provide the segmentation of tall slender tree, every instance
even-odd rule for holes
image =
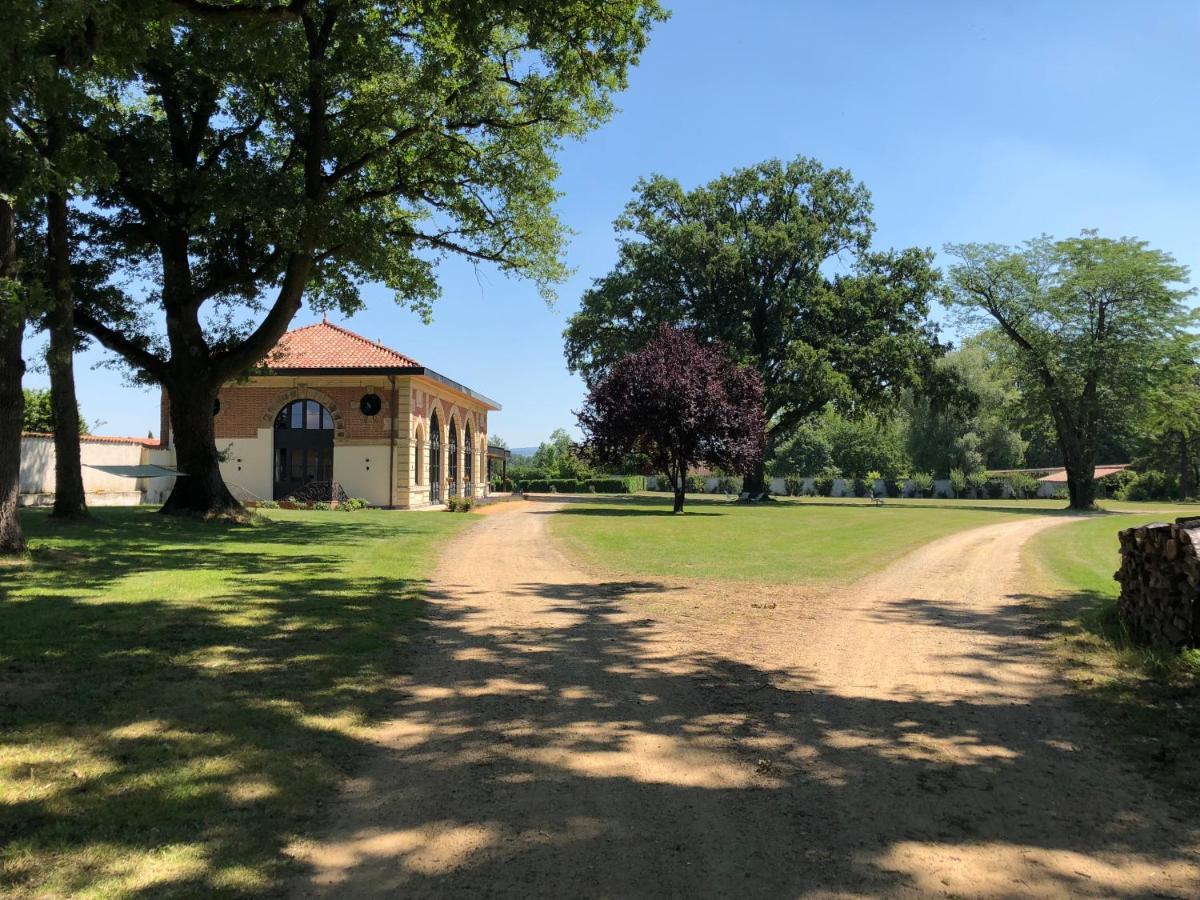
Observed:
[[[728,174],[689,192],[662,175],[643,180],[616,225],[621,236],[617,266],[585,293],[565,332],[567,362],[593,384],[617,361],[646,342],[662,323],[693,328],[702,338],[721,340],[740,362],[756,367],[765,386],[764,405],[772,445],[830,402],[850,409],[884,404],[920,379],[942,350],[926,317],[939,280],[928,251],[872,252],[872,208],[868,190],[843,169],[827,169],[815,160],[799,157],[789,162],[773,160]],[[765,469],[761,460],[746,477],[749,490],[765,490]]]
[[[1178,368],[1181,360],[1195,360],[1197,313],[1188,308],[1187,270],[1170,255],[1132,238],[1108,239],[1088,230],[1079,237],[1056,241],[1044,236],[1017,247],[988,244],[951,245],[946,249],[960,261],[949,268],[950,304],[961,310],[966,324],[1001,329],[1024,402],[1051,415],[1067,475],[1071,509],[1087,510],[1095,507],[1097,449],[1105,431],[1128,427],[1139,409]]]
[[[583,134],[604,120],[661,11],[654,0],[537,0],[520,4],[436,0],[417,4],[345,0],[227,5],[194,0],[177,19],[140,25],[145,47],[132,83],[113,78],[93,126],[113,175],[95,199],[101,215],[89,239],[144,278],[147,289],[136,305],[85,307],[76,312],[78,325],[167,392],[180,477],[163,509],[166,513],[235,514],[241,509],[221,480],[212,422],[213,401],[222,384],[257,365],[287,328],[306,295],[315,306],[352,312],[360,306],[358,283],[381,280],[403,301],[427,313],[437,293],[436,260],[455,253],[532,279],[545,289],[562,277],[561,228],[553,213],[556,148],[562,139]],[[161,327],[147,312],[162,313]]]

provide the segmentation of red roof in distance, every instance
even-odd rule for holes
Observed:
[[[420,363],[407,356],[325,320],[287,332],[265,358],[264,363],[270,370],[311,369],[391,369],[405,367],[419,367]]]

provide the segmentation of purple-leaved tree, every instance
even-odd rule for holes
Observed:
[[[762,381],[756,369],[736,365],[720,342],[701,343],[691,331],[663,325],[643,348],[622,358],[590,389],[583,409],[576,414],[589,454],[599,463],[620,464],[633,454],[643,455],[660,471],[670,476],[674,491],[674,513],[682,513],[688,468],[699,464],[744,472],[755,466],[765,449],[766,433]]]

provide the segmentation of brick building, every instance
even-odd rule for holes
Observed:
[[[326,321],[285,333],[260,370],[221,389],[214,414],[217,449],[224,451],[223,478],[237,497],[248,500],[302,496],[311,499],[340,490],[378,506],[408,508],[443,503],[449,496],[480,496],[487,491],[487,412],[501,409],[495,402],[397,352]],[[170,441],[168,412],[163,396],[162,434]]]

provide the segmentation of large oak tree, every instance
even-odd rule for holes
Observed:
[[[239,510],[220,476],[212,422],[213,402],[221,385],[256,366],[287,328],[307,294],[313,306],[352,312],[360,305],[358,284],[382,281],[403,302],[426,311],[437,294],[436,263],[445,254],[459,254],[529,278],[546,288],[561,278],[562,229],[553,213],[556,148],[562,139],[581,135],[604,120],[661,11],[654,0],[536,0],[525,2],[318,0],[231,4],[192,0],[164,5],[164,17],[131,24],[139,32],[126,42],[144,47],[133,80],[114,78],[102,93],[105,103],[90,124],[112,174],[94,199],[99,213],[88,241],[120,259],[138,291],[128,304],[85,304],[76,311],[78,325],[168,393],[178,466],[188,476],[178,479],[163,511],[209,515]]]
[[[872,208],[868,190],[843,169],[827,169],[815,160],[799,157],[789,162],[774,160],[736,171],[689,191],[670,178],[656,176],[642,181],[616,225],[620,234],[618,263],[586,292],[565,333],[567,364],[593,384],[621,357],[643,345],[662,323],[692,328],[701,338],[722,340],[739,361],[757,368],[765,388],[764,408],[772,445],[830,402],[850,411],[884,404],[921,379],[942,349],[926,317],[939,280],[928,250],[879,251],[872,251]],[[765,470],[761,461],[747,476],[748,490],[764,490]]]
[[[962,312],[967,324],[1000,329],[1024,404],[1050,414],[1066,470],[1071,509],[1087,510],[1095,507],[1097,450],[1107,431],[1128,428],[1145,404],[1179,371],[1180,365],[1196,358],[1195,314],[1184,301],[1194,292],[1186,288],[1187,270],[1167,254],[1133,238],[1107,239],[1087,230],[1079,237],[1056,241],[1044,236],[1017,247],[989,244],[950,245],[947,249],[959,262],[949,268],[950,302]]]

